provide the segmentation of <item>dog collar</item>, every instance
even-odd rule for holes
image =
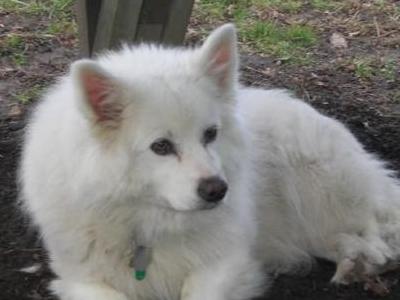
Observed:
[[[130,265],[134,270],[134,275],[135,279],[139,281],[143,280],[146,276],[146,271],[151,259],[151,249],[152,248],[141,245],[136,245],[135,248],[133,256]]]

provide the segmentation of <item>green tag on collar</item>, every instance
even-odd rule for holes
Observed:
[[[145,279],[147,266],[149,265],[151,257],[151,248],[138,245],[135,249],[133,258],[131,262],[131,266],[133,267],[134,271],[134,276],[136,280],[140,281],[144,279]]]
[[[138,270],[140,271],[135,271],[135,276],[136,280],[140,281],[144,279],[146,275],[146,271],[143,270],[143,271]]]

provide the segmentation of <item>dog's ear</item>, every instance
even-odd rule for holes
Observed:
[[[208,76],[211,76],[215,81],[218,87],[225,91],[232,89],[236,83],[238,75],[238,62],[236,30],[234,24],[225,24],[212,32],[206,40],[200,50],[200,64],[201,68],[205,68],[204,70]]]
[[[109,128],[109,129],[118,127],[122,117],[123,108],[123,104],[121,100],[121,90],[116,80],[94,61],[85,59],[72,63],[71,70],[73,80],[79,94],[78,104],[85,115],[88,118],[95,124],[103,128]]]

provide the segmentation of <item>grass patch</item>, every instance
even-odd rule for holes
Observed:
[[[357,77],[361,79],[372,79],[372,77],[379,77],[385,80],[393,83],[396,79],[398,68],[399,67],[396,59],[390,58],[386,58],[382,60],[375,59],[366,57],[368,58],[356,58],[353,60],[354,68],[354,72]]]
[[[227,8],[229,4],[224,1],[203,0],[198,3],[197,17],[208,22],[217,22],[223,19]]]
[[[398,65],[395,59],[387,59],[384,64],[380,69],[380,73],[387,81],[391,81],[392,82],[396,80],[396,78],[398,70]]]
[[[310,59],[307,53],[307,49],[315,44],[317,38],[312,28],[304,25],[296,25],[284,26],[278,25],[272,22],[258,21],[253,24],[243,26],[239,26],[240,35],[243,40],[250,45],[258,52],[262,52],[271,54],[275,56],[280,60],[295,63],[305,63]]]
[[[393,103],[400,104],[400,91],[398,90],[396,90],[392,92],[389,95],[389,96],[391,99]]]
[[[253,2],[257,2],[262,5],[266,8],[271,8],[276,9],[283,12],[290,13],[296,13],[300,11],[310,7],[313,9],[325,11],[335,9],[341,4],[337,1],[329,0],[311,0],[307,1],[303,0],[291,0],[287,1],[281,0],[253,0]]]
[[[77,23],[69,18],[64,17],[60,19],[55,21],[51,21],[47,27],[46,31],[44,31],[48,34],[54,35],[63,34],[76,34],[77,32]]]
[[[13,96],[15,100],[23,104],[26,104],[34,100],[38,99],[43,90],[43,86],[37,84],[25,90],[20,93],[14,94]]]
[[[387,4],[388,4],[386,0],[374,0],[373,3],[374,5],[380,9],[384,9]]]
[[[72,15],[72,6],[75,0],[5,0],[0,0],[0,12],[5,11],[3,12],[14,13],[20,15],[26,15],[45,16],[49,19],[49,23],[44,33],[52,35],[70,33],[75,34],[77,31],[77,27]]]
[[[4,11],[23,14],[34,15],[42,15],[46,14],[50,17],[58,17],[66,14],[70,14],[72,4],[74,3],[74,0],[12,0],[0,0],[0,11]]]
[[[12,61],[14,65],[19,67],[23,66],[27,64],[27,60],[26,55],[22,52],[16,52],[18,53],[13,53],[11,56]]]
[[[354,67],[355,67],[354,71],[356,76],[361,79],[370,79],[375,75],[376,71],[372,61],[367,59],[364,59],[358,58],[354,60]]]
[[[12,50],[14,50],[21,49],[23,45],[23,39],[19,34],[13,33],[9,33],[11,34],[6,35],[2,42],[2,46],[5,48]]]
[[[239,32],[239,40],[248,50],[263,54],[268,54],[273,56],[280,60],[288,63],[305,64],[311,61],[310,48],[314,46],[318,39],[314,29],[310,26],[298,24],[287,24],[274,21],[268,20],[265,13],[275,10],[280,12],[295,13],[301,10],[309,2],[301,0],[222,0],[218,1],[206,0],[200,0],[194,12],[194,17],[198,19],[203,23],[216,24],[228,21],[235,22]]]
[[[10,33],[6,35],[0,40],[0,55],[10,57],[12,62],[14,65],[19,67],[24,65],[28,62],[27,61],[25,54],[25,49],[24,40],[22,36],[16,33]]]
[[[297,0],[287,0],[289,1],[281,0],[261,0],[257,1],[253,1],[256,2],[255,5],[260,4],[264,5],[264,8],[273,8],[283,12],[293,13],[298,11],[301,10],[305,3],[305,1]]]
[[[340,5],[340,3],[336,1],[326,0],[310,0],[310,6],[314,9],[320,10],[323,11],[329,11],[335,9],[337,9]]]

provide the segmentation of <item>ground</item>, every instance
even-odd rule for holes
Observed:
[[[244,84],[266,87],[288,88],[321,111],[344,122],[365,146],[369,150],[387,160],[393,169],[400,170],[400,81],[399,77],[400,59],[400,1],[370,0],[330,0],[290,1],[272,0],[199,0],[196,4],[187,36],[187,43],[199,42],[211,28],[228,21],[234,22],[238,25],[242,57],[241,79]],[[46,254],[35,231],[28,226],[27,219],[18,211],[17,198],[16,170],[27,115],[43,90],[68,69],[68,64],[77,57],[76,27],[71,14],[71,0],[18,1],[14,0],[0,0],[0,224],[0,300],[54,299],[45,289],[51,274],[47,267]],[[336,287],[328,284],[335,267],[327,262],[318,262],[311,273],[300,276],[284,276],[277,278],[269,294],[262,298],[271,300],[318,299],[322,300],[335,299],[400,299],[399,271],[386,274],[368,285],[360,284],[344,287]],[[33,265],[40,269],[21,272],[21,268]]]

